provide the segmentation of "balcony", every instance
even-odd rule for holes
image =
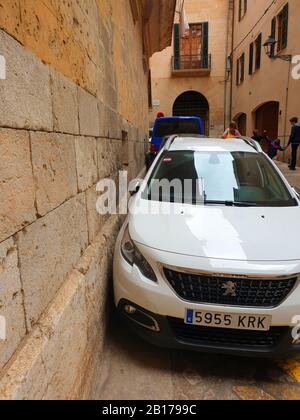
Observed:
[[[178,57],[172,57],[172,77],[197,77],[206,76],[210,74],[211,70],[211,56],[210,54],[204,57],[197,55],[182,55]]]

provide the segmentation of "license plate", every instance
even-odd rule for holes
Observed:
[[[272,321],[272,317],[268,315],[250,315],[240,314],[224,313],[210,312],[187,309],[185,319],[185,323],[189,325],[202,326],[218,328],[237,329],[241,330],[264,331],[269,331],[271,326]]]

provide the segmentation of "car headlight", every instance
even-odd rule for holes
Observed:
[[[128,226],[127,226],[124,233],[121,243],[121,252],[125,260],[131,265],[136,265],[143,275],[147,278],[157,283],[157,278],[152,268],[148,262],[134,244],[130,236]]]

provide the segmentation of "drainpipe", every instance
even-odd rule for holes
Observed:
[[[227,123],[227,86],[229,77],[228,72],[228,59],[229,39],[229,22],[230,16],[231,0],[228,0],[227,15],[227,20],[226,39],[225,60],[225,71],[224,98],[224,132],[228,124]]]
[[[288,115],[289,99],[289,93],[290,79],[291,73],[292,63],[291,61],[289,62],[288,77],[286,91],[286,97],[285,112],[284,131],[284,144],[286,147],[286,142],[287,124]]]
[[[235,1],[233,0],[232,3],[233,8],[232,17],[232,31],[231,50],[231,55],[230,53],[231,61],[231,77],[230,96],[230,121],[232,120],[232,116],[233,96],[233,74],[234,66],[233,57],[234,45],[235,25]]]

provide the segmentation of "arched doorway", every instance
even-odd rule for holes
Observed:
[[[271,139],[278,139],[278,132],[279,116],[280,106],[279,102],[274,101],[270,101],[261,105],[260,107],[255,110],[255,119],[254,117],[255,124],[255,128],[258,129],[261,134],[266,130],[268,135]]]
[[[247,115],[244,113],[239,113],[234,119],[235,122],[237,123],[239,131],[240,132],[242,136],[246,136],[247,132]]]
[[[198,92],[194,91],[188,91],[181,94],[175,101],[173,107],[173,116],[193,116],[200,117],[205,131],[206,135],[209,135],[209,104],[205,96]]]

